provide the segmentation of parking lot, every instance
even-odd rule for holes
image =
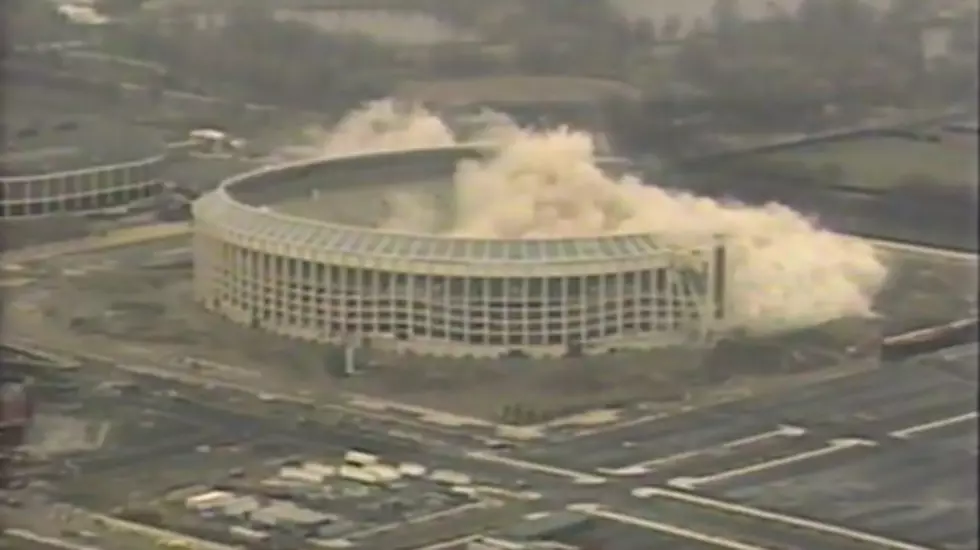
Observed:
[[[207,538],[230,542],[263,542],[269,539],[328,541],[324,544],[347,544],[361,542],[396,529],[406,523],[418,523],[458,517],[493,505],[461,489],[468,480],[462,475],[425,471],[418,465],[388,465],[377,462],[352,462],[350,458],[319,457],[308,459],[293,457],[285,460],[269,461],[264,467],[241,470],[221,483],[173,494],[160,504],[160,509],[170,522],[189,530],[208,534]]]
[[[661,520],[671,507],[658,501],[657,491],[686,491],[738,505],[811,519],[824,525],[877,534],[929,548],[966,549],[976,547],[977,375],[977,345],[970,345],[883,366],[873,371],[814,385],[789,394],[748,399],[707,409],[627,425],[559,443],[513,453],[518,457],[582,472],[593,472],[630,486],[641,503],[622,507],[634,516],[652,509]],[[692,503],[698,509],[677,514],[679,523],[698,532],[714,533],[723,520],[708,518],[702,527],[691,522],[709,510]],[[847,548],[843,543],[808,542],[798,546],[770,541],[764,548]],[[779,523],[765,522],[744,532],[761,533]]]

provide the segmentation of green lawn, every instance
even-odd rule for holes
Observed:
[[[843,170],[847,183],[863,187],[882,189],[896,184],[904,177],[914,174],[927,176],[949,185],[975,185],[977,180],[977,136],[965,134],[945,134],[942,142],[932,143],[894,137],[867,137],[803,146],[771,153],[761,158],[782,161],[802,162],[816,169],[827,165],[837,165]]]

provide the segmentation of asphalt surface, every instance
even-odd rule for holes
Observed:
[[[41,542],[29,540],[9,535],[5,535],[0,538],[0,550],[65,550],[64,546],[57,545],[57,543],[52,544],[48,544]]]
[[[39,261],[28,261],[21,264],[21,270],[17,273],[26,276],[37,277],[37,284],[44,286],[46,282],[44,277],[64,275],[75,276],[103,271],[107,272],[119,269],[137,269],[142,266],[170,259],[187,258],[189,253],[189,238],[185,235],[154,240],[139,246],[127,246],[104,250],[56,256]]]
[[[293,405],[262,403],[229,390],[194,388],[155,379],[137,380],[143,392],[122,399],[122,407],[184,422],[150,438],[158,442],[120,452],[98,453],[75,462],[83,474],[110,474],[133,468],[166,468],[192,461],[198,445],[248,441],[269,453],[337,456],[352,447],[377,453],[391,462],[411,461],[468,473],[482,483],[535,492],[542,511],[583,503],[601,504],[603,510],[628,517],[622,521],[603,519],[602,537],[614,536],[614,550],[647,549],[656,542],[675,548],[852,549],[964,549],[976,547],[976,381],[967,365],[976,361],[976,346],[901,364],[887,365],[876,371],[811,387],[781,398],[762,398],[626,427],[536,449],[514,451],[511,462],[488,461],[474,454],[478,451],[445,442],[409,440],[388,435],[386,426],[361,420],[321,425],[296,423],[301,411]],[[839,526],[918,546],[891,546],[816,529],[682,500],[688,493],[809,519],[825,527]],[[834,443],[860,437],[864,442],[823,454]],[[607,469],[644,463],[644,471],[611,473]],[[650,496],[637,491],[652,487],[663,492]],[[679,480],[696,480],[693,487],[677,486]]]
[[[334,456],[339,460],[347,450],[357,449],[378,454],[394,461],[437,462],[441,453],[438,446],[388,435],[386,426],[372,425],[368,419],[342,419],[330,424],[308,423],[298,424],[305,410],[294,406],[283,406],[281,411],[274,411],[276,405],[240,393],[219,389],[192,388],[182,384],[147,377],[129,376],[141,389],[140,393],[118,398],[120,415],[128,412],[133,418],[150,415],[166,422],[156,422],[152,433],[143,436],[151,442],[103,455],[97,454],[75,461],[83,470],[104,472],[114,468],[133,464],[144,466],[146,460],[163,461],[169,456],[196,453],[197,446],[245,443],[255,446],[284,449],[291,448],[296,452],[306,451],[321,456]],[[89,363],[82,368],[99,368],[95,364]]]
[[[600,527],[602,533],[608,537],[616,550],[648,550],[656,548],[687,548],[702,550],[724,548],[726,543],[748,545],[743,548],[761,548],[771,550],[880,550],[882,546],[869,542],[854,541],[845,537],[797,528],[783,524],[683,503],[667,498],[653,498],[644,501],[644,507],[632,509],[629,515],[651,523],[647,526],[626,524],[620,520],[603,518]],[[714,542],[700,541],[668,532],[671,527],[693,531],[706,539],[711,538]],[[654,524],[668,526],[659,531]],[[573,536],[568,542],[576,542]]]
[[[760,398],[627,427],[520,454],[526,459],[607,474],[609,484],[626,483],[651,487],[670,486],[765,510],[773,510],[933,548],[956,549],[976,548],[977,486],[976,345],[882,367],[878,370],[798,390],[789,395]],[[848,548],[842,543],[807,540],[808,532],[794,529],[787,540],[750,541],[764,548]],[[719,518],[697,523],[697,510],[679,513],[683,525],[702,531],[724,523]],[[660,518],[667,510],[658,502],[638,506],[620,503],[635,516],[651,509]],[[744,533],[765,533],[765,526],[748,529]]]
[[[643,460],[654,460],[696,451],[777,430],[782,426],[797,426],[805,429],[807,434],[826,437],[881,436],[890,431],[975,410],[976,375],[970,380],[970,361],[975,366],[976,350],[963,349],[964,357],[947,361],[940,356],[922,358],[902,364],[885,365],[878,369],[838,379],[821,382],[785,393],[761,396],[667,417],[610,429],[528,452],[524,458],[542,460],[569,468],[586,470],[623,468]],[[759,444],[769,444],[764,438]]]
[[[350,415],[331,423],[301,422],[310,407],[266,400],[239,391],[164,381],[155,376],[128,375],[143,391],[119,400],[119,414],[151,416],[160,420],[134,444],[78,458],[74,465],[97,480],[136,470],[190,469],[201,445],[244,444],[257,456],[339,456],[352,447],[378,454],[387,462],[409,461],[467,473],[478,483],[533,493],[539,510],[553,510],[584,503],[600,505],[599,513],[619,514],[620,520],[603,519],[601,533],[611,550],[648,550],[660,543],[671,548],[803,549],[963,550],[976,547],[976,438],[977,350],[975,344],[778,394],[760,396],[667,417],[628,420],[629,424],[574,438],[566,437],[532,443],[512,451],[489,451],[472,442],[438,433],[412,432],[379,419]],[[131,266],[169,255],[182,244],[161,242],[141,250],[119,249],[106,256],[79,256],[48,266],[53,272],[83,268],[90,259]],[[83,370],[111,380],[113,365],[90,361]],[[692,502],[690,495],[710,498]]]

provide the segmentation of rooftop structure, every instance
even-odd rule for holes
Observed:
[[[18,110],[17,115],[5,118],[0,128],[0,139],[5,147],[0,156],[0,218],[33,218],[70,213],[91,213],[148,198],[162,191],[162,184],[156,178],[166,157],[167,145],[150,130],[92,117],[74,116],[52,116],[36,106],[35,110]]]

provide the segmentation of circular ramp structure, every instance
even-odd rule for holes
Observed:
[[[57,119],[20,119],[12,117],[4,121],[0,133],[6,147],[0,156],[0,219],[9,220],[31,219],[70,214],[95,213],[151,197],[162,191],[163,185],[159,177],[167,156],[167,144],[149,129],[85,118]]]

